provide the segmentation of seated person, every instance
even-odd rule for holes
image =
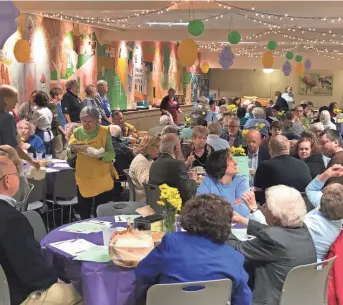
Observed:
[[[42,256],[40,244],[35,239],[33,229],[25,216],[14,208],[14,201],[11,197],[18,191],[19,181],[17,169],[13,163],[6,157],[0,157],[0,192],[1,196],[0,203],[0,264],[3,269],[7,279],[10,293],[11,305],[55,304],[60,305],[70,304],[71,305],[82,304],[82,299],[78,294],[71,284],[67,284],[59,281],[51,268],[47,267]]]
[[[313,123],[310,128],[310,131],[314,133],[318,138],[319,136],[322,131],[324,131],[324,125],[320,122],[316,122],[318,123]]]
[[[228,150],[220,150],[212,153],[208,158],[205,169],[207,174],[200,185],[197,190],[197,195],[202,194],[215,194],[221,197],[232,205],[234,211],[245,217],[249,217],[249,211],[246,206],[241,200],[242,195],[249,190],[249,181],[247,177],[238,174],[238,170],[236,162]]]
[[[266,203],[263,208],[266,222],[268,225],[252,220],[246,220],[247,230],[247,234],[257,237],[247,241],[239,241],[232,233],[229,239],[229,244],[244,255],[247,262],[246,268],[250,276],[254,273],[253,294],[253,304],[259,304],[278,305],[283,285],[289,271],[298,266],[317,262],[316,250],[310,234],[303,222],[303,218],[306,213],[306,208],[305,203],[300,193],[293,188],[283,185],[278,185],[269,188],[266,192]],[[257,206],[252,191],[250,197],[254,200],[254,204],[250,205],[251,209],[251,213],[255,214],[257,210]],[[241,215],[233,218],[235,222],[241,222]]]
[[[159,121],[159,125],[154,127],[150,128],[148,132],[149,136],[157,136],[161,135],[162,130],[167,126],[173,124],[172,117],[169,115],[164,114],[164,115],[161,116]]]
[[[179,131],[180,131],[178,127],[175,125],[168,125],[164,127],[161,133],[161,136],[163,136],[170,133],[174,134],[179,136]]]
[[[222,132],[222,127],[220,123],[218,122],[212,122],[210,123],[209,123],[207,128],[208,130],[208,134],[206,143],[209,145],[216,151],[218,150],[229,149],[229,145],[227,141],[221,138],[220,139],[221,130]]]
[[[269,151],[269,141],[276,136],[281,135],[282,135],[283,127],[283,125],[281,121],[275,121],[271,123],[270,130],[270,136],[266,137],[263,138],[261,143],[260,146],[262,146],[265,150]]]
[[[110,125],[109,129],[112,137],[112,143],[115,154],[115,158],[114,165],[118,173],[120,180],[126,180],[125,174],[124,174],[123,170],[129,168],[131,163],[134,159],[134,155],[132,151],[121,139],[122,130],[121,129],[118,125]]]
[[[292,111],[288,111],[287,113],[286,111],[286,117],[284,121],[283,122],[283,132],[284,134],[289,140],[298,139],[302,136],[301,135],[305,130],[305,129],[300,122],[295,120],[295,117]]]
[[[181,140],[192,139],[192,135],[193,129],[195,126],[202,126],[203,124],[203,119],[200,115],[196,114],[192,114],[190,118],[190,126],[188,127],[183,128],[182,132],[181,130],[180,138]]]
[[[133,160],[129,168],[129,173],[132,180],[135,188],[136,200],[138,202],[146,202],[146,197],[143,183],[149,183],[149,174],[150,168],[156,158],[158,157],[160,149],[160,137],[145,136],[140,144],[138,149],[138,153]]]
[[[303,161],[290,156],[290,144],[287,138],[283,136],[277,136],[269,141],[269,152],[272,159],[261,163],[258,167],[256,171],[254,183],[255,188],[257,188],[256,196],[259,203],[263,204],[265,201],[264,191],[270,187],[281,184],[290,186],[296,189],[300,192],[304,192],[306,187],[312,179],[309,168]]]
[[[209,156],[213,150],[211,146],[206,143],[208,134],[207,128],[203,126],[196,126],[193,130],[192,139],[192,143],[184,143],[182,147],[182,152],[184,157],[186,161],[185,163],[187,167],[194,167],[199,166],[204,167]]]
[[[160,154],[153,164],[151,166],[149,174],[149,184],[158,185],[167,184],[167,185],[178,189],[183,203],[193,197],[196,191],[196,176],[192,171],[189,175],[184,161],[178,160],[182,154],[180,140],[178,136],[174,134],[167,134],[161,138]]]
[[[248,120],[245,116],[246,116],[246,109],[245,107],[241,107],[237,109],[237,116],[240,120],[240,126],[242,129],[244,125],[245,125]]]
[[[205,118],[204,118],[207,123],[207,124],[211,122],[215,122],[219,120],[219,109],[216,105],[216,103],[215,101],[211,99],[209,102],[209,109],[207,111]]]
[[[139,136],[137,131],[135,127],[132,125],[126,122],[125,123],[124,117],[122,112],[118,111],[114,111],[113,113],[112,111],[112,124],[120,126],[120,127],[122,130],[122,136],[125,137],[129,138],[131,143],[137,143],[139,139]]]
[[[262,135],[264,136],[268,136],[269,134],[269,130],[270,126],[269,122],[265,119],[265,113],[264,109],[259,107],[255,107],[252,111],[253,118],[248,120],[244,125],[244,129],[259,129]]]
[[[36,152],[45,154],[45,146],[43,141],[39,136],[35,134],[35,129],[36,129],[34,125],[28,121],[24,120],[22,120],[17,123],[17,130],[19,135],[21,139],[22,144],[21,145],[22,149],[34,154],[34,156],[36,156]]]
[[[232,280],[232,291],[231,300],[227,300],[233,305],[251,305],[251,292],[247,284],[248,278],[243,266],[244,260],[242,256],[227,244],[227,239],[231,231],[232,208],[227,202],[215,195],[201,195],[187,202],[181,212],[181,225],[188,232],[179,232],[166,234],[159,245],[149,253],[150,254],[139,263],[135,271],[136,275],[136,285],[138,300],[137,305],[145,304],[146,292],[152,285],[159,284],[187,282],[215,280],[228,278]]]
[[[225,116],[224,118],[223,125],[223,131],[220,137],[225,140],[229,142],[230,147],[235,146],[233,147],[245,146],[245,141],[243,136],[240,130],[240,119],[236,117],[228,117],[228,119],[227,120]]]

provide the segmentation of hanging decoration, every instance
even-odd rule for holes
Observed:
[[[236,31],[233,31],[229,33],[228,37],[228,41],[232,44],[237,44],[241,41],[241,37],[240,33]]]
[[[297,76],[303,76],[304,74],[304,64],[300,62],[297,62],[295,66],[295,72]]]
[[[191,35],[196,36],[197,36],[201,35],[204,31],[204,24],[201,20],[197,19],[193,19],[195,20],[190,21],[188,25],[188,31]]]
[[[310,59],[306,59],[305,63],[304,64],[305,72],[307,72],[307,73],[311,70],[312,64],[312,63]]]
[[[262,61],[263,68],[268,69],[272,68],[274,64],[274,57],[272,52],[271,51],[267,51],[263,54]]]
[[[235,57],[232,51],[231,47],[227,46],[221,51],[219,58],[219,63],[222,67],[224,70],[228,70],[233,64],[233,61]]]
[[[3,48],[5,43],[10,36],[14,33],[15,33],[18,27],[16,20],[16,19],[20,14],[19,10],[16,7],[13,3],[13,1],[0,1],[0,49],[2,49]]]
[[[292,60],[294,57],[294,53],[290,51],[288,51],[285,56],[288,60]]]
[[[13,52],[16,60],[21,63],[25,63],[29,61],[31,54],[31,48],[28,40],[25,40],[19,39],[14,46]]]
[[[185,68],[185,71],[183,73],[183,83],[185,84],[189,84],[191,80],[191,73],[187,72]]]
[[[198,54],[198,48],[194,40],[190,39],[185,39],[179,44],[177,52],[178,58],[181,66],[185,67],[189,67],[193,65],[197,58]]]
[[[207,62],[202,62],[201,67],[200,66],[202,73],[206,73],[204,74],[208,73],[208,72],[210,68],[209,63]]]
[[[302,61],[302,56],[300,55],[296,55],[295,57],[295,61],[299,63]]]
[[[270,40],[267,45],[268,50],[272,50],[271,51],[275,50],[278,46],[277,42],[274,40]]]
[[[292,71],[292,66],[288,60],[283,64],[282,70],[285,76],[289,76]]]

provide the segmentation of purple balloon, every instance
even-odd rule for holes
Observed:
[[[231,47],[227,46],[221,51],[219,58],[219,63],[222,67],[224,70],[228,70],[233,64],[233,60],[235,57],[231,49]]]
[[[289,61],[286,61],[283,66],[282,70],[285,76],[289,76],[292,70],[292,66]]]
[[[0,1],[0,48],[4,48],[3,47],[6,41],[17,29],[17,24],[15,19],[20,15],[20,12],[13,3],[12,1]]]
[[[311,60],[310,59],[306,59],[305,63],[304,64],[305,71],[308,72],[311,70],[312,64]]]

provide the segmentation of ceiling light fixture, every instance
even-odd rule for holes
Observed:
[[[274,69],[263,69],[263,71],[265,74],[269,74],[273,73]]]

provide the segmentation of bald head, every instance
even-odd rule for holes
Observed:
[[[257,153],[258,150],[262,140],[261,132],[255,129],[250,129],[252,130],[249,130],[246,137],[247,137],[247,144],[249,153],[253,154]]]
[[[290,151],[290,145],[289,140],[285,137],[281,135],[278,135],[270,139],[269,146],[269,150],[272,157],[276,157],[282,155],[289,155]]]
[[[6,85],[1,85],[0,88],[0,111],[9,111],[13,110],[17,102],[17,90],[14,88],[10,86]]]
[[[177,158],[178,158],[181,151],[180,142],[180,141],[179,137],[175,134],[169,133],[162,137],[162,138],[160,146],[160,152],[163,153],[168,153],[173,155]]]
[[[11,197],[15,195],[15,194],[18,190],[19,186],[19,181],[17,168],[9,158],[5,156],[0,156],[0,194],[9,196]]]

